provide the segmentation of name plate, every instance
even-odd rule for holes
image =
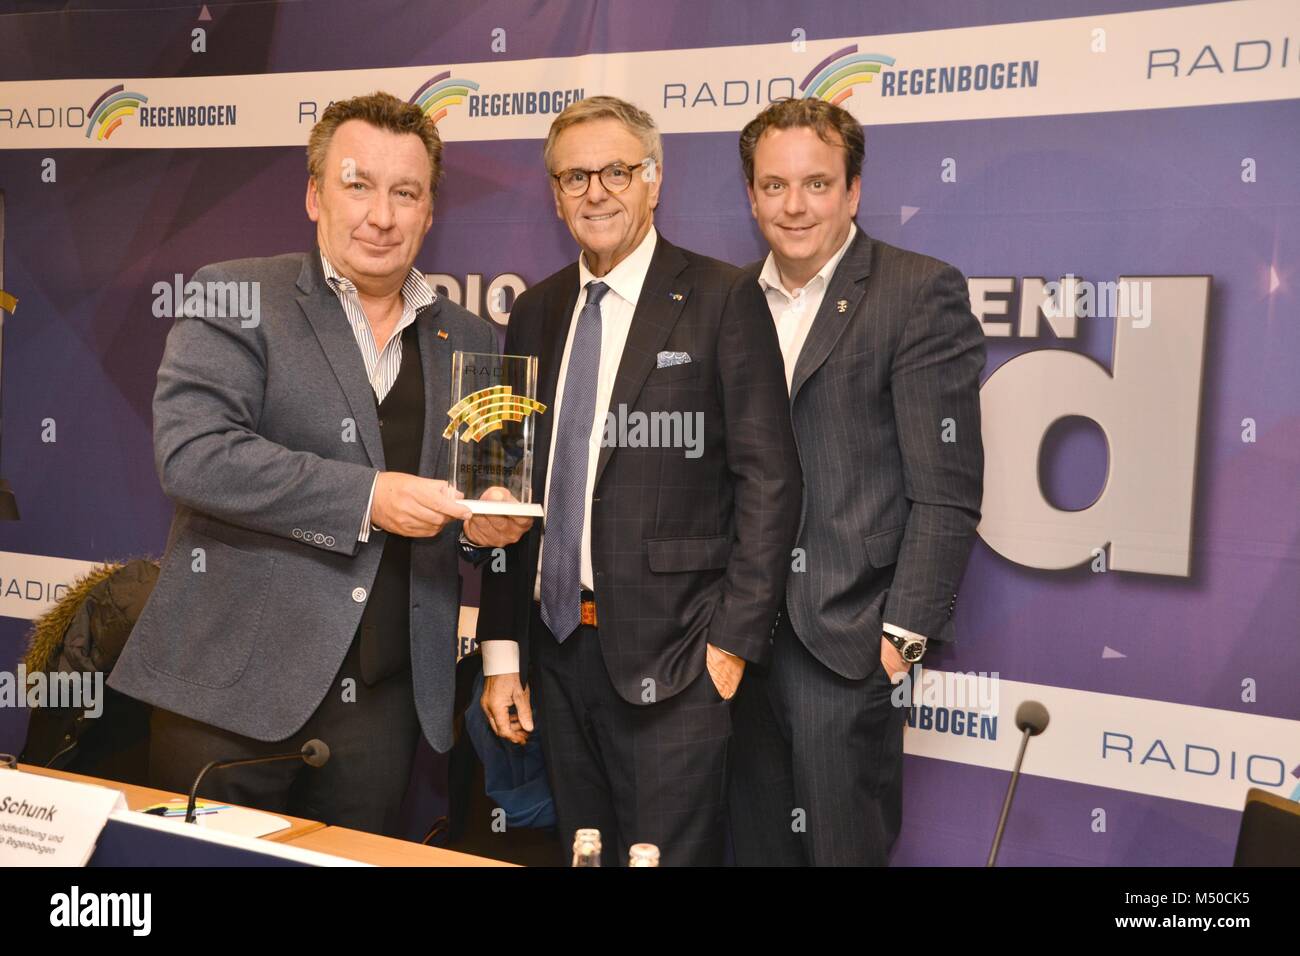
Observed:
[[[0,866],[84,866],[91,856],[109,815],[115,811],[127,809],[125,798],[118,790],[0,768]]]

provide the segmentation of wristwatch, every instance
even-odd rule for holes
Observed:
[[[920,660],[925,652],[926,646],[925,639],[913,637],[903,637],[882,630],[882,636],[891,642],[899,652],[904,662],[910,664]]]

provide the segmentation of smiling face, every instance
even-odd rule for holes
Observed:
[[[770,128],[760,137],[754,151],[754,177],[748,188],[752,213],[770,247],[782,277],[792,292],[810,280],[844,243],[860,202],[860,176],[846,184],[845,147],[824,142],[811,127],[795,127],[786,129]]]
[[[622,192],[610,193],[597,175],[591,175],[586,195],[575,197],[566,195],[552,178],[557,216],[563,220],[586,255],[586,263],[594,275],[602,276],[630,254],[644,238],[653,222],[653,211],[659,199],[660,169],[654,169],[652,178],[644,174],[649,167],[633,170],[631,184]],[[550,172],[555,175],[567,169],[599,170],[618,160],[632,167],[648,157],[639,138],[615,118],[604,118],[578,123],[560,133],[553,147]]]
[[[317,224],[317,242],[335,269],[355,283],[361,291],[371,294],[388,294],[401,287],[432,223],[431,160],[419,135],[394,133],[356,119],[343,122],[335,131],[327,151],[320,182],[309,178],[306,200],[307,215]]]

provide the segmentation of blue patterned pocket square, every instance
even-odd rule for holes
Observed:
[[[656,368],[662,368],[689,363],[693,360],[687,352],[673,351],[660,351],[657,355],[657,359]]]

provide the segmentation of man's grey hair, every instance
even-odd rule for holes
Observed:
[[[654,121],[648,113],[633,104],[618,98],[609,96],[594,96],[575,102],[562,111],[552,123],[544,147],[543,155],[547,170],[552,174],[559,173],[551,165],[553,151],[556,140],[564,130],[581,123],[604,119],[616,119],[638,138],[643,148],[643,155],[635,158],[639,161],[647,157],[652,158],[657,169],[662,167],[663,153],[660,134]]]

